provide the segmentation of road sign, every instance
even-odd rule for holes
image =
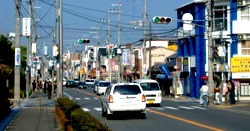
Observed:
[[[20,58],[21,60],[20,56],[21,52],[20,48],[15,48],[15,66],[16,68],[20,68],[20,63],[21,61]]]
[[[30,36],[30,26],[31,26],[30,22],[30,18],[23,18],[23,24],[22,35],[25,36]]]

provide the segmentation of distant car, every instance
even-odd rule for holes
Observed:
[[[67,81],[65,80],[67,79],[63,79],[63,86],[65,86]]]
[[[143,119],[147,118],[146,117],[146,98],[140,85],[136,83],[118,83],[116,84],[112,84],[109,86],[107,88],[103,96],[101,104],[102,108],[102,115],[103,117],[107,117],[108,120],[112,118],[112,116],[116,114],[117,113],[128,113],[137,114]]]
[[[95,88],[94,88],[97,95],[103,95],[106,89],[111,83],[108,81],[99,81],[95,86]]]
[[[76,87],[75,82],[72,80],[68,80],[65,85],[67,89],[68,88],[72,88]]]
[[[88,88],[92,87],[93,88],[95,83],[98,81],[95,79],[86,79],[85,81],[86,85]]]
[[[77,86],[80,81],[78,78],[77,78],[75,78],[74,81]]]
[[[86,83],[84,82],[79,82],[78,87],[80,89],[84,88],[85,90],[86,88]]]

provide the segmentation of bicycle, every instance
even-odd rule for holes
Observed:
[[[204,100],[203,103],[202,107],[207,108],[209,103],[209,100],[208,95],[205,95],[201,98]]]

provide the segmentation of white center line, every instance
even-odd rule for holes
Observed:
[[[86,111],[86,112],[91,110],[87,109],[89,108],[82,108],[82,110]]]

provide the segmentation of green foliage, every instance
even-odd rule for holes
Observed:
[[[70,124],[73,128],[75,130],[80,131],[94,131],[98,130],[107,131],[112,131],[105,125],[104,125],[95,118],[90,115],[89,113],[82,110],[79,105],[78,105],[74,102],[71,100],[67,98],[58,98],[57,101],[57,106],[61,108],[65,115],[67,120],[69,120]]]

